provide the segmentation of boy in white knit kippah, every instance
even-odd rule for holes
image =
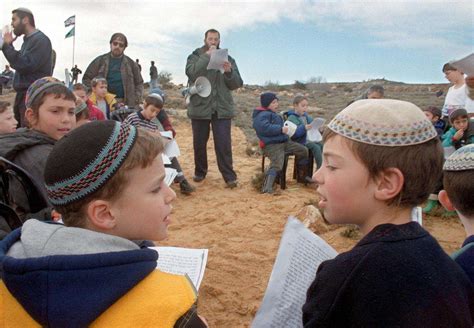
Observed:
[[[323,166],[312,176],[318,185],[319,206],[330,223],[357,225],[365,236],[353,249],[321,264],[315,279],[308,290],[306,302],[303,307],[303,322],[306,327],[366,327],[382,325],[386,327],[431,327],[450,326],[469,327],[473,326],[474,300],[474,290],[467,276],[441,248],[435,239],[417,223],[411,221],[411,210],[425,201],[435,186],[442,171],[443,153],[434,127],[418,107],[408,102],[386,99],[356,101],[335,116],[324,133]]]
[[[452,258],[464,269],[474,285],[474,144],[470,144],[459,149],[450,156],[445,163],[443,169],[444,170],[443,181],[444,190],[440,191],[439,196],[439,200],[448,211],[456,211],[465,229],[467,237],[460,250],[452,254]]]

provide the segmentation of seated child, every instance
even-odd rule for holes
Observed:
[[[306,167],[308,162],[308,152],[307,148],[300,144],[289,140],[288,134],[288,127],[284,126],[284,122],[282,117],[277,112],[279,105],[277,95],[271,92],[261,93],[260,100],[262,106],[256,108],[253,112],[253,126],[260,141],[264,153],[270,160],[270,166],[265,175],[265,180],[262,189],[262,193],[273,193],[273,185],[277,175],[283,168],[285,154],[290,153],[295,155],[301,160],[296,164],[300,167]]]
[[[91,80],[91,85],[92,91],[89,98],[94,105],[97,106],[106,118],[106,119],[110,119],[110,113],[115,110],[117,102],[114,94],[107,92],[107,80],[104,78],[97,77]]]
[[[443,169],[444,172],[443,179],[444,190],[440,191],[439,196],[439,200],[447,210],[451,211],[455,210],[464,226],[466,232],[467,238],[464,242],[461,249],[453,254],[452,257],[464,270],[470,278],[472,284],[474,284],[474,182],[474,143],[463,147],[459,149],[448,158],[445,163]]]
[[[449,118],[450,124],[453,126],[442,136],[442,143],[443,147],[448,147],[452,146],[457,149],[468,144],[474,143],[474,122],[469,120],[468,115],[466,110],[462,108],[450,111]]]
[[[17,127],[17,120],[15,119],[12,107],[10,107],[10,102],[0,101],[0,134],[5,134],[15,132]]]
[[[157,116],[162,111],[164,103],[163,98],[158,94],[154,94],[152,93],[145,98],[143,109],[139,111],[130,114],[124,121],[125,124],[129,124],[140,127],[157,134],[161,137],[159,131],[165,131],[160,121],[158,120],[154,120]],[[190,184],[185,177],[177,158],[174,156],[171,160],[171,167],[177,170],[177,175],[174,181],[180,184],[180,193],[188,195],[195,191],[195,187]]]
[[[104,115],[99,108],[96,107],[88,97],[87,95],[87,91],[86,86],[80,83],[77,83],[73,85],[73,92],[76,96],[77,97],[83,100],[86,104],[88,108],[89,112],[89,118],[91,121],[98,120],[105,120],[105,116]]]
[[[187,277],[165,273],[156,269],[158,253],[146,247],[139,247],[132,239],[162,240],[166,238],[175,194],[164,181],[165,171],[161,155],[163,143],[143,130],[114,121],[94,121],[76,129],[56,144],[46,164],[45,179],[49,200],[61,215],[64,224],[42,222],[32,219],[6,237],[0,244],[1,282],[1,302],[8,311],[0,311],[0,321],[4,326],[85,327],[177,327],[191,321],[193,327],[205,327],[196,312],[196,291]]]
[[[416,222],[411,221],[412,208],[422,203],[436,184],[442,171],[443,153],[435,129],[418,107],[408,102],[388,99],[358,101],[345,108],[330,122],[324,133],[323,165],[313,176],[318,184],[319,206],[328,222],[335,224],[356,224],[364,236],[352,250],[340,254],[331,260],[324,261],[319,267],[315,278],[307,293],[307,300],[303,307],[303,325],[309,327],[473,327],[474,289],[464,272],[443,250],[435,239]]]
[[[0,135],[0,156],[4,157],[16,164],[28,172],[35,180],[45,193],[43,176],[47,158],[53,147],[56,142],[72,130],[76,126],[75,115],[75,96],[65,85],[58,80],[52,77],[44,77],[36,81],[28,88],[26,96],[26,106],[25,117],[29,124],[29,128],[20,128],[16,132],[4,135]]]
[[[307,141],[307,131],[311,128],[310,124],[313,120],[307,113],[308,106],[308,102],[307,98],[303,95],[296,95],[293,101],[294,110],[288,111],[288,120],[292,122],[297,125],[297,129],[291,138],[294,141],[304,145],[312,152],[317,168],[321,167],[322,159],[322,149],[323,145],[319,142]]]
[[[430,106],[423,111],[425,115],[430,121],[433,125],[438,134],[439,137],[441,138],[443,134],[446,127],[446,122],[442,120],[441,119],[441,110],[438,108],[434,106]]]

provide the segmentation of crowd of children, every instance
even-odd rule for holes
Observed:
[[[260,105],[252,112],[253,125],[263,152],[270,159],[261,192],[274,193],[276,179],[281,174],[286,154],[295,155],[295,164],[308,183],[316,183],[320,209],[328,223],[357,225],[364,236],[353,249],[321,264],[303,305],[303,326],[308,327],[378,326],[429,327],[472,327],[474,308],[474,127],[470,99],[474,82],[447,63],[442,70],[452,84],[442,110],[433,106],[422,110],[408,102],[383,98],[383,88],[374,90],[379,95],[355,101],[335,116],[324,131],[323,142],[307,138],[313,119],[308,113],[308,98],[298,94],[285,118],[280,114],[278,94],[267,92],[260,94]],[[94,77],[90,94],[82,84],[75,84],[72,91],[51,76],[35,81],[27,90],[25,115],[30,127],[18,129],[9,103],[0,101],[0,155],[25,169],[41,186],[51,205],[42,213],[26,213],[33,217],[0,241],[0,295],[2,304],[7,304],[10,312],[0,311],[0,321],[7,326],[68,326],[72,321],[78,326],[110,326],[118,322],[122,326],[207,327],[206,320],[197,314],[197,293],[186,277],[155,271],[158,254],[148,248],[150,240],[160,241],[166,238],[175,193],[165,181],[165,168],[162,157],[166,142],[160,132],[170,131],[173,138],[176,134],[164,109],[164,94],[152,90],[138,110],[130,113],[122,123],[110,119],[117,105],[114,95],[107,92],[107,80]],[[448,211],[456,211],[465,228],[467,237],[460,250],[449,257],[431,235],[410,217],[412,208],[423,204],[443,179],[439,199]],[[187,180],[176,157],[171,157],[171,167],[177,170],[175,181],[184,195],[196,190]],[[317,170],[313,177],[308,174],[309,152],[313,155]],[[53,215],[53,207],[64,223],[43,222]],[[450,157],[443,149],[452,147],[454,152]]]

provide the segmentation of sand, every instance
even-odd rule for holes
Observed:
[[[204,278],[199,291],[199,311],[208,321],[211,327],[249,327],[263,297],[273,265],[284,226],[289,215],[304,216],[306,206],[317,203],[314,190],[297,183],[291,179],[292,162],[289,166],[287,176],[287,189],[277,196],[261,194],[254,189],[251,183],[252,178],[261,169],[261,157],[249,157],[246,153],[246,138],[240,129],[233,127],[232,133],[234,165],[239,181],[239,187],[232,190],[226,188],[215,161],[212,137],[208,144],[209,172],[205,180],[200,183],[191,182],[197,187],[197,191],[191,196],[180,195],[178,185],[173,185],[178,196],[175,202],[169,233],[169,239],[159,244],[195,248],[209,248],[209,256]],[[457,218],[425,217],[425,227],[435,236],[446,251],[451,252],[460,246],[465,237],[463,229]],[[173,122],[182,154],[179,159],[188,178],[192,178],[194,167],[193,163],[192,138],[189,121],[184,118],[184,111],[179,111],[179,117],[174,117]],[[340,236],[347,227],[332,227],[319,235],[339,252],[349,250],[358,240]]]

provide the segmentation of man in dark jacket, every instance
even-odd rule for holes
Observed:
[[[188,116],[191,120],[192,124],[195,170],[194,182],[201,182],[205,177],[208,170],[207,153],[206,149],[210,131],[210,126],[212,126],[213,137],[218,167],[228,187],[233,188],[237,186],[237,177],[233,167],[231,137],[231,119],[234,115],[234,105],[231,91],[237,89],[243,85],[235,60],[229,56],[223,67],[224,72],[214,69],[207,69],[212,51],[219,48],[220,40],[220,34],[217,30],[211,29],[205,32],[204,46],[196,49],[187,59],[186,70],[190,85],[194,83],[198,77],[203,76],[210,81],[212,90],[210,96],[203,98],[196,94],[191,96],[188,108]]]
[[[26,122],[24,117],[25,109],[25,97],[28,87],[36,80],[43,77],[52,75],[52,49],[50,40],[45,34],[35,28],[34,16],[30,10],[26,8],[18,8],[12,11],[12,22],[13,32],[16,36],[14,38],[12,32],[4,34],[4,42],[2,50],[11,67],[16,70],[13,82],[13,87],[16,92],[16,96],[14,106],[15,119],[18,121],[20,126],[26,126]],[[20,35],[24,35],[23,42],[20,51],[14,50],[13,43]]]
[[[121,33],[114,33],[110,40],[110,47],[111,51],[94,59],[87,68],[83,76],[83,83],[90,89],[92,79],[96,77],[104,77],[107,81],[108,87],[108,91],[116,96],[119,103],[123,103],[130,107],[135,108],[142,102],[143,86],[143,81],[140,70],[136,62],[128,56],[124,55],[124,51],[128,44],[126,36]]]

